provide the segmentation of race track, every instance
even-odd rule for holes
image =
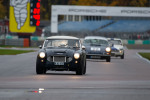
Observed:
[[[59,100],[57,99],[64,100],[104,100],[150,100],[150,62],[143,59],[137,55],[137,52],[148,52],[148,50],[131,50],[125,49],[125,59],[121,60],[123,59],[113,57],[110,63],[103,60],[87,60],[87,71],[86,75],[80,76],[75,74],[75,72],[56,72],[48,71],[46,75],[36,75],[35,67],[36,65],[36,58],[37,52],[30,53],[17,55],[8,55],[0,56],[0,100],[55,100]],[[38,91],[39,88],[44,88],[41,94],[33,91]]]

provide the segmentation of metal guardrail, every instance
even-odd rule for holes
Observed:
[[[19,46],[24,47],[24,43],[25,45],[24,41],[25,43],[24,39],[6,39],[5,43],[4,40],[5,39],[0,39],[0,45],[4,45],[15,46]],[[32,37],[30,40],[29,45],[32,47],[39,47],[37,46],[42,45],[46,37],[45,38],[37,37]],[[150,44],[150,40],[123,40],[123,44],[127,44],[132,45],[136,44],[145,45],[149,45]]]
[[[6,39],[5,44],[5,45],[14,46],[19,46],[23,47],[24,45],[24,39]]]

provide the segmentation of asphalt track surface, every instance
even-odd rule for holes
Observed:
[[[150,62],[144,59],[137,55],[137,52],[150,52],[149,50],[130,50],[126,49],[125,54],[125,59],[121,60],[123,59],[113,57],[110,63],[103,60],[87,60],[87,71],[86,75],[81,76],[79,75],[75,75],[75,72],[56,72],[48,71],[46,75],[36,75],[35,69],[36,63],[36,58],[37,52],[23,54],[17,55],[6,55],[0,56],[0,100],[150,100]]]

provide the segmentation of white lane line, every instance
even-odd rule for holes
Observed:
[[[136,55],[140,58],[149,63],[150,63],[150,61],[147,59],[143,57],[137,52]]]

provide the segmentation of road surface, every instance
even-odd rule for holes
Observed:
[[[0,100],[60,100],[116,100],[150,100],[150,62],[143,59],[137,55],[137,52],[150,52],[145,50],[130,50],[126,49],[125,54],[125,59],[122,59],[113,57],[110,63],[103,60],[87,60],[87,71],[86,75],[81,76],[79,75],[75,75],[75,72],[58,72],[48,71],[46,75],[36,75],[35,69],[36,63],[36,58],[37,52],[28,53],[24,54],[16,55],[6,55],[0,56]]]

